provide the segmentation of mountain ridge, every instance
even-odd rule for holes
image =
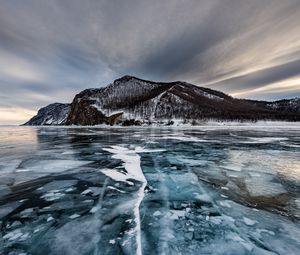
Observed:
[[[78,125],[117,124],[126,125],[159,122],[169,122],[173,119],[181,119],[187,121],[194,121],[205,119],[253,121],[265,119],[270,120],[300,121],[300,99],[298,98],[273,101],[263,101],[234,98],[220,91],[198,86],[185,82],[180,81],[168,82],[160,82],[144,80],[133,76],[126,75],[101,88],[96,88],[86,89],[75,95],[71,104],[51,105],[41,108],[37,115],[24,124],[27,125]],[[51,123],[51,116],[54,121]]]

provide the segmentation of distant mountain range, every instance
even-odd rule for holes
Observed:
[[[171,82],[157,82],[149,81],[130,76],[124,76],[105,87],[93,89],[87,89],[76,95],[71,104],[54,103],[40,109],[37,114],[23,125],[91,125],[104,124],[139,125],[145,123],[150,124],[154,122],[159,123],[172,124],[174,119],[181,120],[184,122],[196,123],[201,120],[213,119],[217,120],[240,121],[274,120],[295,121],[300,121],[300,98],[286,99],[272,102],[241,99],[237,99],[218,91],[203,87],[196,86],[188,83],[179,81]]]

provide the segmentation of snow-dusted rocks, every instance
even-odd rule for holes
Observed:
[[[66,120],[70,110],[70,104],[56,103],[54,103],[42,108],[38,111],[37,115],[32,118],[27,122],[23,125],[64,125],[66,122]]]

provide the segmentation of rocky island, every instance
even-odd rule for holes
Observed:
[[[122,125],[136,125],[156,123],[172,124],[174,119],[181,120],[186,123],[197,123],[198,121],[210,119],[225,121],[246,121],[269,120],[294,121],[300,121],[300,99],[298,98],[281,100],[272,102],[251,100],[234,98],[222,92],[180,81],[170,82],[160,82],[148,81],[127,75],[114,81],[105,87],[89,89],[84,90],[75,96],[71,104],[54,103],[40,109],[37,114],[23,125],[91,125],[106,124],[113,125],[117,124]]]

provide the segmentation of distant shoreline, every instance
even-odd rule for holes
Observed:
[[[180,123],[174,123],[173,125],[159,124],[155,123],[151,124],[146,124],[138,126],[132,125],[128,126],[116,125],[111,126],[106,124],[94,125],[37,125],[27,126],[14,124],[10,125],[0,125],[0,127],[28,127],[49,128],[112,128],[110,129],[117,128],[194,128],[209,127],[214,128],[214,127],[218,128],[235,127],[262,127],[260,128],[267,127],[272,127],[276,128],[281,127],[288,127],[299,128],[300,132],[300,121],[259,121],[253,122],[245,121],[241,122],[235,121],[207,121],[197,125],[191,125],[190,123],[186,124]]]

